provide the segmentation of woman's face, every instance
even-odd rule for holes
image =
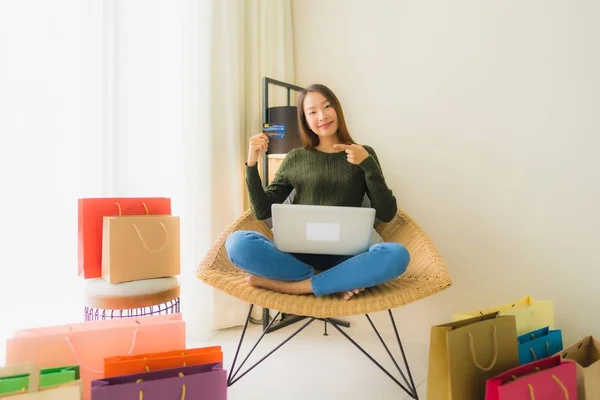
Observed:
[[[303,106],[306,120],[311,130],[319,137],[326,137],[336,135],[338,128],[338,123],[337,114],[331,102],[324,97],[320,92],[310,92],[305,96]]]

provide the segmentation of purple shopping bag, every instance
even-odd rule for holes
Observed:
[[[227,381],[226,372],[223,368],[221,363],[208,364],[170,369],[154,371],[145,373],[120,376],[92,381],[91,400],[139,399],[150,400],[227,400]]]

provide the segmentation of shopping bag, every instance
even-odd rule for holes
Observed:
[[[78,275],[88,279],[101,277],[103,216],[129,215],[171,215],[171,198],[80,198],[78,202]]]
[[[429,371],[428,375],[427,400],[481,400],[485,393],[486,380],[504,371],[519,365],[515,316],[499,316],[497,312],[473,318],[432,327],[430,339]]]
[[[129,399],[136,400],[140,399],[149,400],[227,400],[227,381],[226,372],[222,367],[221,362],[202,365],[155,371],[147,373],[128,375],[92,381],[92,400],[106,400]]]
[[[571,360],[576,363],[577,373],[578,399],[583,400],[593,400],[600,399],[600,343],[595,337],[590,335],[585,337],[578,342],[568,347],[558,354],[565,360]]]
[[[79,365],[83,387],[83,400],[90,400],[90,381],[104,377],[104,358],[117,356],[176,350],[186,347],[186,329],[181,314],[166,314],[134,318],[104,320],[18,331],[6,342],[6,365],[21,363],[34,363],[40,368],[51,368],[66,365]]]
[[[525,364],[552,356],[563,349],[562,332],[561,330],[550,330],[549,327],[545,327],[525,334],[518,337],[519,349],[519,356],[520,364]]]
[[[104,377],[107,378],[124,375],[181,367],[223,362],[223,354],[221,346],[213,346],[209,347],[197,348],[165,352],[136,355],[104,358]]]
[[[64,367],[43,369],[39,371],[39,384],[40,388],[45,388],[59,385],[75,381],[80,379],[80,371],[79,366],[70,366]],[[13,392],[17,392],[28,388],[30,377],[26,374],[0,378],[0,394],[4,394]]]
[[[512,315],[516,317],[517,331],[517,335],[522,335],[527,333],[547,326],[551,329],[554,329],[554,310],[552,301],[534,301],[529,295],[514,302],[495,307],[463,313],[453,315],[453,321],[457,321],[495,312],[499,312],[501,316],[508,315]]]
[[[169,216],[150,216],[136,216],[104,217],[103,223],[102,260],[102,277],[110,283],[120,283],[139,280],[167,277],[180,274],[180,222],[179,217]]]
[[[504,372],[488,380],[486,384],[486,400],[577,400],[576,366],[574,362],[561,360],[559,356],[553,356],[517,367]]]
[[[45,388],[40,388],[40,372],[37,366],[31,363],[21,363],[0,368],[0,378],[9,378],[13,377],[18,379],[25,378],[27,386],[22,388],[15,393],[1,393],[0,398],[4,398],[12,400],[81,400],[82,396],[82,390],[81,381],[77,379],[63,384],[55,385]]]

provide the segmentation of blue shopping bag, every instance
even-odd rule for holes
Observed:
[[[518,336],[519,350],[519,361],[521,365],[545,358],[549,357],[563,350],[562,334],[562,330],[550,330],[549,327],[544,327],[527,333],[520,336]]]

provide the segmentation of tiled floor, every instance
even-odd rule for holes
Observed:
[[[402,400],[411,398],[351,343],[332,327],[328,329],[329,336],[324,336],[323,322],[316,321],[308,327],[250,372],[229,388],[229,400],[272,400],[285,398],[291,400],[352,399],[364,399],[368,397],[379,400]],[[355,323],[345,330],[377,360],[402,382],[400,377],[385,350],[366,321],[363,323]],[[423,344],[403,343],[415,383],[419,386],[419,399],[425,399],[428,350]],[[225,368],[230,368],[242,328],[236,328],[219,332],[209,341],[188,343],[188,348],[210,344],[218,344],[223,347],[225,358]],[[265,355],[295,331],[301,323],[267,334],[245,365],[243,371]],[[251,325],[248,330],[245,343],[238,357],[237,365],[243,360],[262,332],[258,325]],[[400,352],[391,325],[378,327],[391,352],[401,364]]]

